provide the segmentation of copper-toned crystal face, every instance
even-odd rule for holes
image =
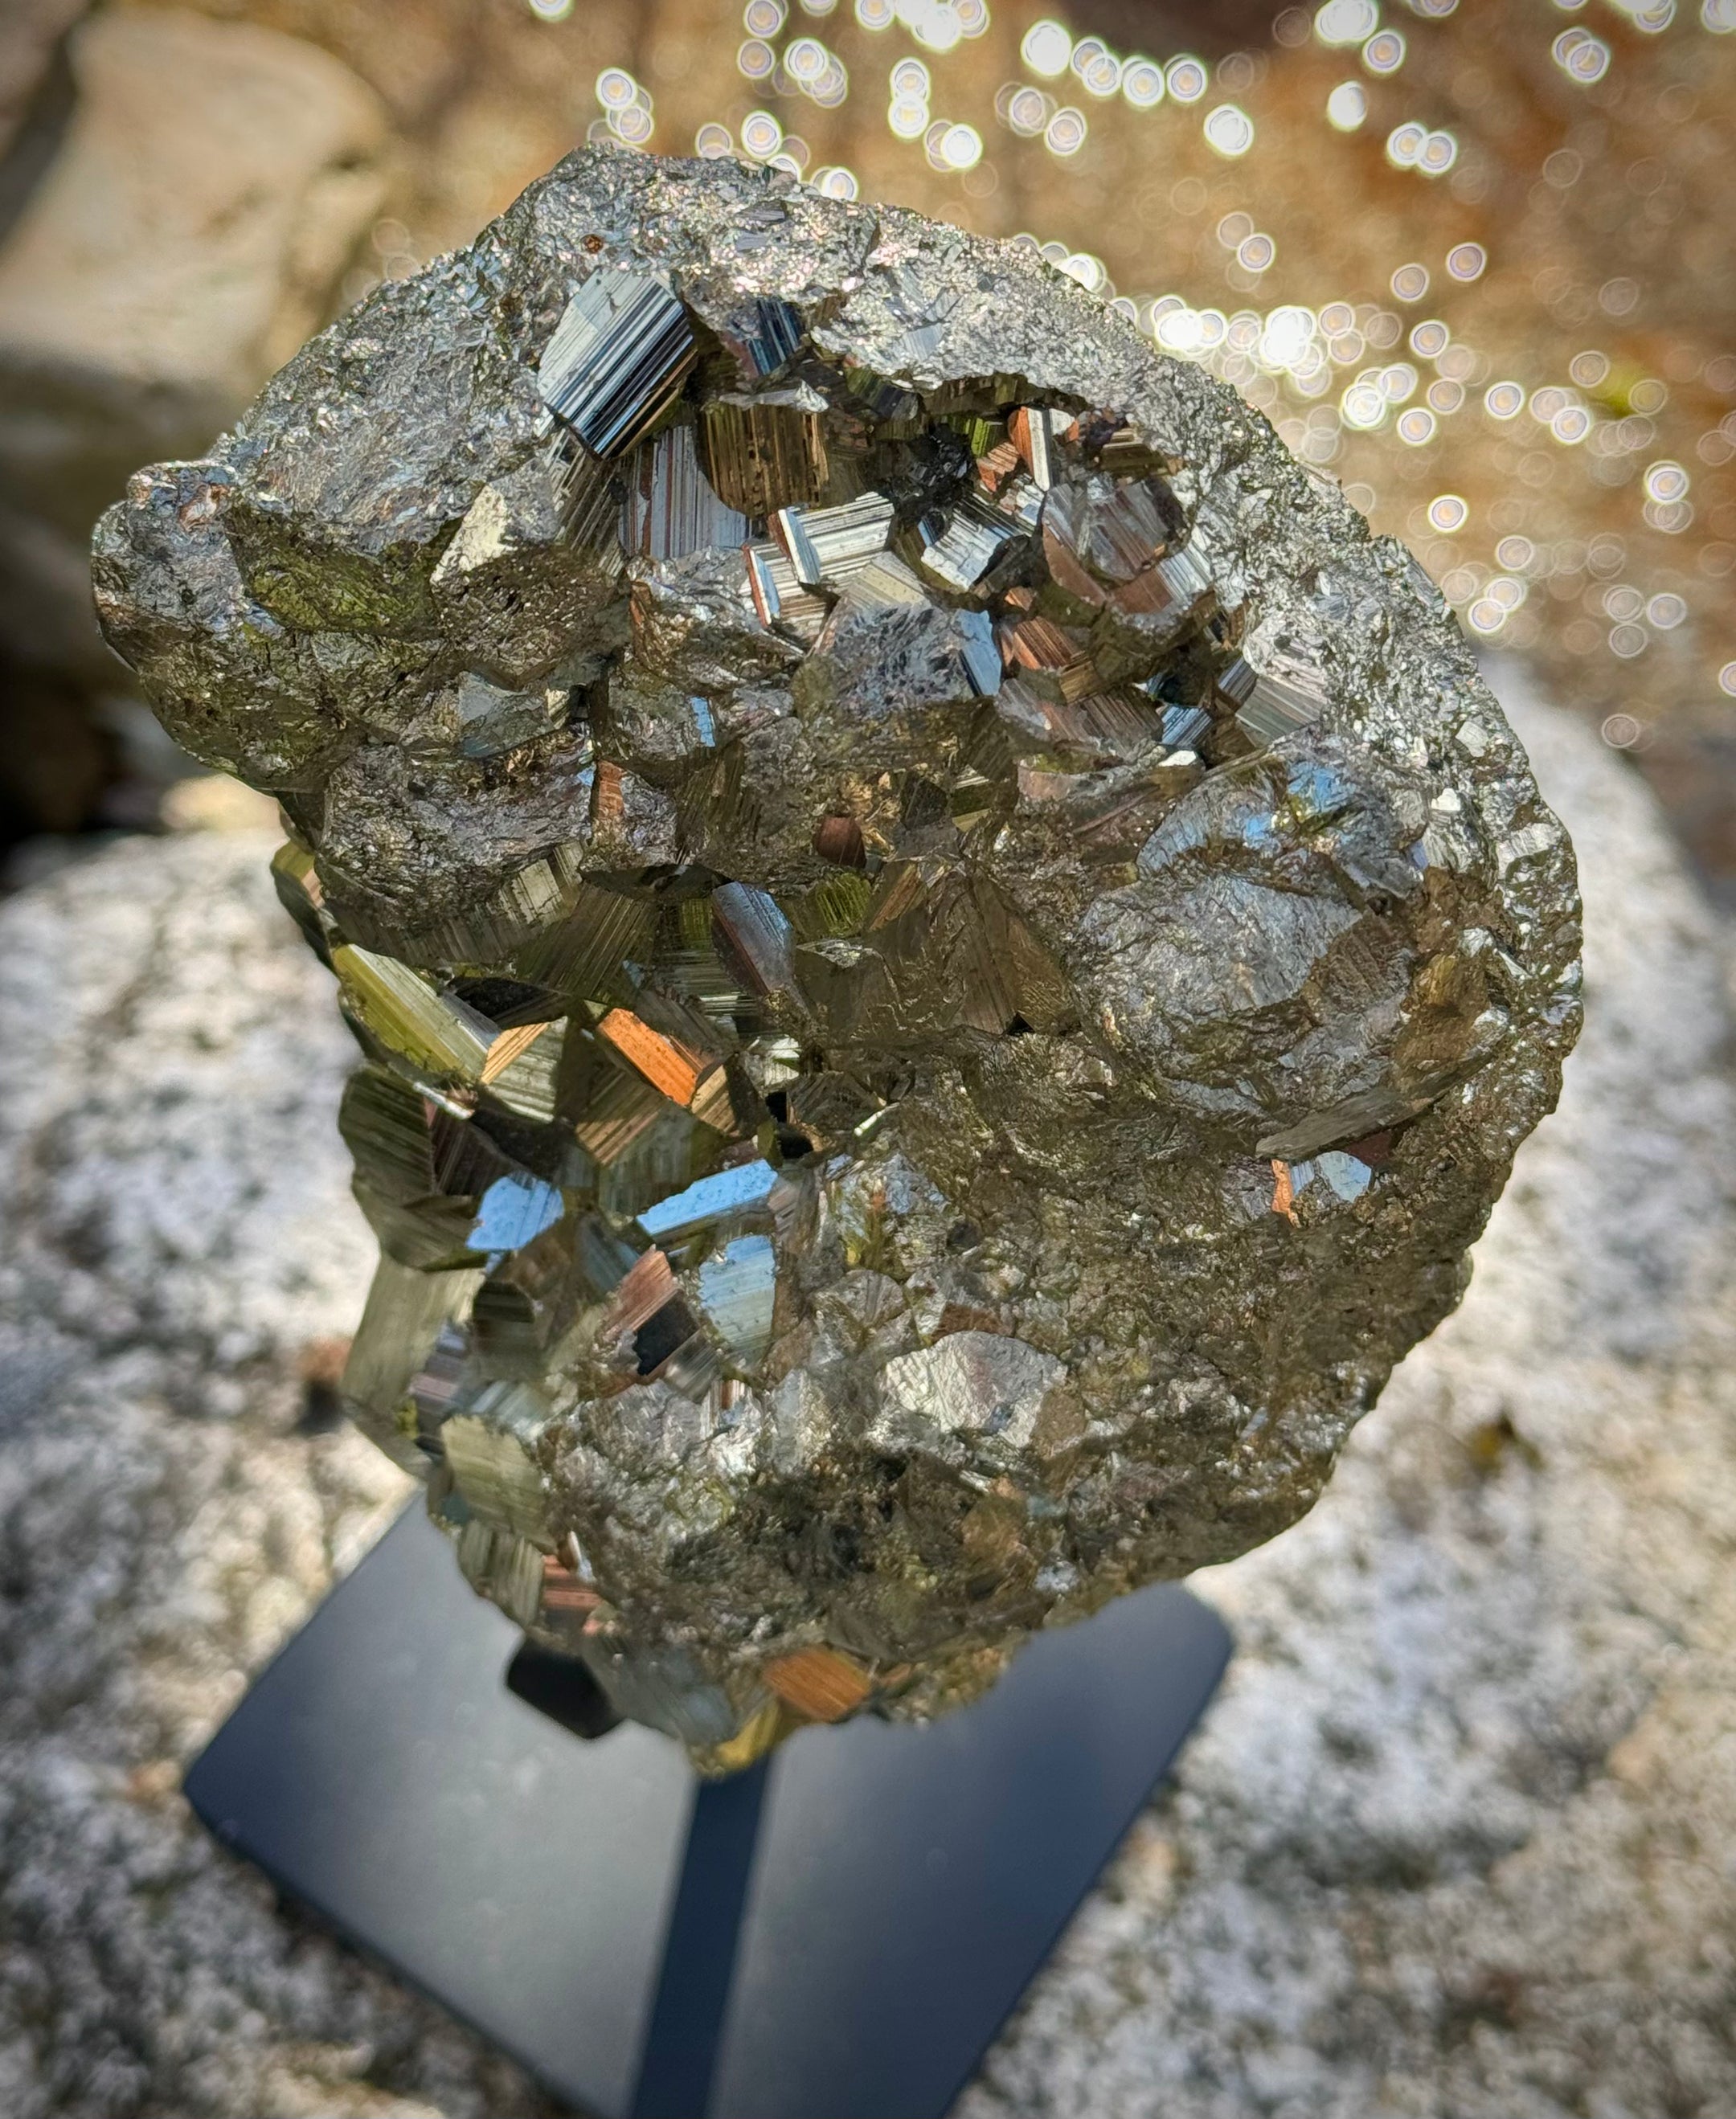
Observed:
[[[344,1384],[355,1417],[427,1486],[469,1578],[545,1645],[585,1657],[624,1711],[675,1732],[711,1768],[738,1764],[804,1720],[928,1713],[982,1688],[1026,1633],[1257,1542],[1306,1509],[1395,1359],[1446,1310],[1517,1140],[1551,1102],[1578,1018],[1571,853],[1435,592],[1227,391],[1167,359],[1033,253],[805,191],[780,174],[599,151],[564,163],[468,250],[377,293],[291,362],[208,462],[143,471],[97,537],[103,620],[182,742],[280,795],[295,832],[275,865],[282,898],[330,966],[364,1055],[341,1117],[383,1256]]]

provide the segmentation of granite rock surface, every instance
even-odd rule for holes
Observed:
[[[1557,1113],[1525,1150],[1481,1245],[1464,1308],[1402,1366],[1313,1515],[1262,1551],[1195,1579],[1238,1633],[1239,1656],[1170,1793],[1149,1814],[961,2111],[1150,2119],[1711,2119],[1736,2107],[1736,1908],[1732,1552],[1736,1531],[1728,957],[1638,785],[1578,728],[1529,707],[1514,716],[1580,850],[1586,918],[1587,1029]]]
[[[1736,1676],[1732,1662],[1731,1090],[1721,944],[1638,782],[1581,729],[1503,688],[1543,782],[1579,845],[1587,914],[1588,1019],[1559,1110],[1522,1150],[1459,1315],[1404,1362],[1311,1517],[1260,1551],[1195,1580],[1237,1627],[1239,1656],[1219,1702],[964,2101],[969,2119],[1088,2112],[1107,2119],[1720,2119],[1736,2105],[1736,1895],[1729,1871]],[[301,1431],[304,1368],[326,1377],[358,1315],[372,1254],[333,1124],[348,1044],[325,1007],[325,979],[270,900],[260,834],[129,842],[0,906],[0,1036],[13,1089],[0,1119],[7,1214],[0,1257],[0,2108],[26,2119],[543,2119],[537,2093],[435,2011],[333,1945],[203,1838],[175,1793],[177,1774],[262,1662],[400,1505],[410,1483],[353,1433]]]

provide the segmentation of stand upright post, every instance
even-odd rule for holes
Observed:
[[[1229,1652],[1222,1621],[1177,1586],[1147,1590],[1029,1644],[987,1695],[925,1727],[864,1719],[800,1732],[761,1764],[724,1783],[699,1783],[671,1741],[629,1723],[585,1741],[573,1728],[607,1723],[594,1703],[559,1697],[531,1659],[501,1682],[517,1639],[509,1622],[465,1587],[443,1539],[412,1509],[331,1597],[261,1678],[188,1774],[187,1795],[211,1829],[346,1936],[465,2019],[596,2119],[940,2119],[1210,1698]]]

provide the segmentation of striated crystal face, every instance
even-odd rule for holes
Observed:
[[[1438,597],[1412,562],[1283,451],[1264,421],[1022,248],[809,192],[779,173],[596,151],[562,163],[468,249],[377,292],[291,361],[207,461],[144,471],[97,533],[101,618],[183,744],[279,796],[293,830],[275,873],[363,1048],[341,1120],[382,1255],[344,1387],[357,1421],[427,1486],[467,1577],[545,1645],[584,1657],[624,1711],[679,1736],[708,1769],[738,1764],[804,1720],[928,1713],[986,1685],[1022,1636],[1268,1537],[1307,1508],[1395,1359],[1451,1308],[1517,1142],[1552,1103],[1577,1023],[1577,911],[1571,851]]]

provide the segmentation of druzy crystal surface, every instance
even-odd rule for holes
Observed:
[[[1238,401],[1021,247],[808,192],[781,173],[597,151],[562,163],[466,250],[375,293],[292,360],[207,461],[144,471],[97,535],[103,624],[184,745],[278,795],[293,831],[275,864],[282,898],[330,967],[363,1054],[341,1115],[382,1258],[344,1384],[356,1420],[427,1486],[467,1577],[545,1646],[585,1658],[621,1710],[678,1735],[709,1769],[738,1764],[804,1721],[930,1713],[988,1685],[1023,1636],[1261,1541],[1305,1511],[1397,1357],[1451,1309],[1516,1143],[1552,1103],[1577,1023],[1578,924],[1571,849],[1432,587]]]

